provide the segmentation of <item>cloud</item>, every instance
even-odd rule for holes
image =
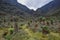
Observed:
[[[18,2],[22,4],[27,6],[28,8],[36,10],[38,8],[39,8],[52,1],[53,0],[18,0]]]

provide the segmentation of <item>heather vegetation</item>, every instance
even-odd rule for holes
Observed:
[[[0,40],[60,40],[60,20],[56,17],[43,17],[41,16],[37,18],[38,17],[34,18],[25,19],[21,17],[16,15],[16,16],[9,15],[3,16],[1,14],[0,19]]]
[[[55,0],[42,7],[37,9],[36,11],[28,9],[27,7],[23,5],[18,3],[17,0],[0,0],[0,40],[60,40],[60,1],[58,0],[59,1]]]

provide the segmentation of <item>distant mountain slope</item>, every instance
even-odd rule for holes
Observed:
[[[17,2],[17,0],[0,0],[0,15],[1,13],[6,14],[17,15],[21,16],[21,15],[28,18],[29,17],[33,18],[31,17],[41,16],[45,16],[54,15],[55,13],[60,11],[60,0],[55,0],[47,4],[42,7],[37,9],[36,11],[28,9],[27,7]]]
[[[24,18],[30,18],[31,16],[30,12],[31,13],[33,12],[25,6],[21,4],[18,3],[17,0],[0,0],[0,14],[7,15],[7,14],[12,15],[18,15]]]
[[[59,10],[55,11],[53,15],[51,16],[60,16],[60,8]]]
[[[5,7],[8,3],[8,5],[12,5],[16,7],[22,11],[27,12],[25,13],[30,13],[32,11],[30,10],[25,6],[21,4],[18,3],[17,0],[0,0],[0,6],[3,4],[5,4]]]
[[[60,0],[55,0],[51,2],[41,8],[38,8],[36,11],[36,13],[42,15],[43,16],[52,15],[54,13],[52,12],[56,12],[55,11],[60,9]]]

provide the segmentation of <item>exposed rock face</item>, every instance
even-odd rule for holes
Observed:
[[[38,14],[42,15],[43,16],[47,16],[52,15],[57,12],[60,11],[60,0],[55,0],[51,2],[41,8],[38,8],[36,12]]]

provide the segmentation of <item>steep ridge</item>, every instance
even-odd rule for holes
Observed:
[[[57,12],[58,9],[60,12],[59,8],[60,10],[60,0],[55,0],[51,2],[46,5],[45,5],[42,7],[37,9],[36,12],[36,13],[41,15],[42,16],[47,16],[52,15],[56,12]],[[53,12],[54,12],[54,13],[53,14]]]
[[[21,4],[18,3],[17,0],[0,0],[0,14],[3,15],[18,15],[24,17],[22,18],[27,18],[31,17],[31,14],[29,13],[32,13],[30,9],[29,9],[25,6]]]
[[[31,12],[27,7],[23,5],[18,3],[17,0],[0,0],[0,4],[7,3],[11,5],[15,5],[17,7],[21,10],[27,12]]]

